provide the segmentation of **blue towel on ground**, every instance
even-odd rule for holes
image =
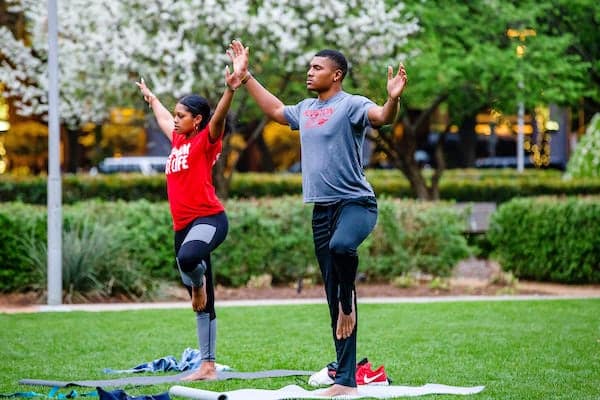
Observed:
[[[184,371],[197,369],[202,363],[200,351],[198,349],[186,348],[183,352],[179,361],[175,357],[171,355],[138,365],[131,369],[122,370],[118,370],[107,368],[103,370],[106,373],[130,373],[153,372]],[[217,371],[227,371],[232,369],[229,366],[217,364],[216,367]]]
[[[152,395],[132,396],[128,395],[125,391],[119,389],[112,391],[104,391],[101,387],[97,387],[98,396],[100,400],[172,400],[167,392],[156,395]]]

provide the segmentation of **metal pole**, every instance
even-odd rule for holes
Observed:
[[[517,144],[517,170],[520,174],[524,169],[524,105],[523,101],[520,101],[518,107],[518,121]]]
[[[48,0],[47,6],[48,12],[48,77],[49,81],[48,92],[48,130],[49,134],[48,161],[47,204],[47,265],[48,305],[58,305],[62,303],[62,214],[61,204],[62,202],[61,189],[60,158],[59,98],[58,91],[58,26],[57,0]]]

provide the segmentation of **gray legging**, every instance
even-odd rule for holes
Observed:
[[[206,283],[207,303],[204,311],[197,313],[197,331],[199,346],[203,360],[214,361],[216,356],[216,315],[214,305],[214,289],[213,276],[210,253],[224,241],[228,231],[228,222],[225,211],[215,215],[197,218],[183,229],[175,232],[175,250],[177,265],[183,282],[191,296],[191,286],[201,287],[203,283],[203,276],[206,276]]]

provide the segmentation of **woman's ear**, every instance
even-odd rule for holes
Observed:
[[[203,118],[200,114],[194,117],[194,127],[197,129],[201,124]]]

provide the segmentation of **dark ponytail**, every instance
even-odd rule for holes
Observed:
[[[191,113],[193,117],[200,115],[202,116],[202,120],[199,126],[198,125],[198,130],[202,130],[207,125],[209,121],[211,116],[211,112],[210,107],[207,100],[201,96],[191,94],[193,95],[187,95],[183,97],[179,100],[179,103],[186,107],[187,110]]]

